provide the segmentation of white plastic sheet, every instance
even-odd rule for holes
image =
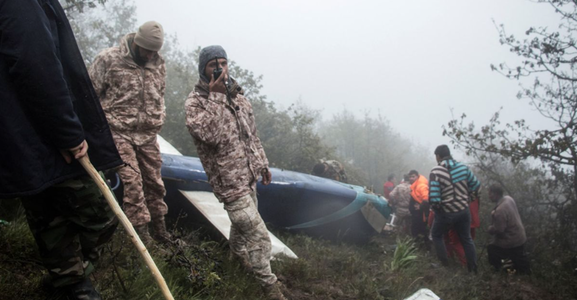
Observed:
[[[440,300],[440,298],[434,293],[431,290],[423,288],[423,289],[418,290],[418,291],[409,297],[404,299],[405,300]]]
[[[211,224],[221,232],[225,238],[229,238],[231,222],[226,211],[213,193],[201,191],[183,191],[179,191],[211,222]],[[281,254],[291,258],[297,259],[296,254],[287,246],[269,231],[269,235],[271,239],[272,247],[271,251],[273,256]]]

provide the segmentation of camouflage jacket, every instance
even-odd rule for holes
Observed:
[[[89,69],[89,73],[111,129],[116,134],[120,135],[138,145],[151,141],[161,129],[165,119],[165,105],[164,100],[166,71],[163,58],[159,55],[156,59],[146,63],[144,67],[137,65],[133,60],[129,45],[134,37],[134,32],[122,38],[119,46],[106,49],[98,54]]]
[[[202,82],[197,85],[194,91],[190,93],[185,103],[186,111],[186,124],[196,146],[199,157],[207,174],[210,183],[217,198],[222,202],[228,203],[253,192],[256,188],[257,181],[262,172],[268,167],[268,161],[260,141],[258,137],[251,105],[247,99],[239,93],[231,97],[231,103],[228,103],[226,94],[213,92],[209,94],[198,87],[206,84]]]
[[[343,166],[341,163],[335,160],[321,160],[327,167],[321,177],[327,178],[346,183],[348,182],[348,179]]]
[[[395,207],[397,216],[400,217],[410,216],[409,207],[411,196],[411,188],[410,183],[406,182],[402,182],[393,189],[390,194],[389,200],[389,204],[394,207]]]

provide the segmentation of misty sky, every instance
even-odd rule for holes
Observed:
[[[536,127],[546,126],[541,117],[523,100],[517,100],[518,83],[490,70],[490,65],[506,61],[513,63],[517,60],[507,47],[500,45],[497,31],[493,22],[505,24],[508,33],[521,37],[530,26],[557,26],[558,18],[548,4],[539,4],[526,0],[489,0],[481,1],[449,0],[406,1],[278,0],[224,0],[218,1],[136,0],[138,24],[154,19],[163,25],[166,33],[177,33],[181,46],[190,49],[219,43],[227,50],[229,59],[234,60],[242,67],[264,76],[262,92],[283,109],[300,99],[308,106],[321,111],[324,121],[345,108],[360,116],[367,112],[374,116],[379,113],[387,118],[394,129],[417,142],[432,147],[449,141],[442,134],[441,126],[450,121],[452,108],[456,117],[464,112],[479,125],[487,123],[492,114],[503,106],[502,116],[506,122],[523,117]]]

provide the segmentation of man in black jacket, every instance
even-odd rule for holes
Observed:
[[[31,230],[37,243],[43,264],[47,268],[53,285],[67,293],[68,299],[101,299],[87,276],[93,269],[92,262],[98,258],[102,244],[109,240],[117,225],[117,221],[97,187],[74,158],[78,159],[88,154],[98,171],[120,166],[122,162],[115,147],[104,115],[94,91],[65,13],[57,0],[0,0],[0,129],[0,139],[3,145],[0,150],[0,199],[21,198]]]

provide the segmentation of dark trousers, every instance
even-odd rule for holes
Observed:
[[[416,211],[412,212],[411,219],[411,236],[415,239],[417,243],[422,243],[422,247],[423,247],[427,250],[429,249],[430,245],[427,228],[427,223],[423,219],[423,214],[421,210]]]
[[[455,230],[463,247],[467,261],[467,266],[469,271],[477,271],[476,252],[475,246],[470,234],[470,223],[471,219],[469,209],[465,209],[461,211],[453,213],[448,213],[440,211],[435,213],[435,217],[432,229],[432,234],[433,242],[438,258],[444,265],[448,265],[447,250],[444,241],[443,236],[446,235],[451,228]]]
[[[103,244],[110,240],[117,226],[118,222],[114,214],[101,193],[97,185],[87,176],[82,176],[51,187],[38,194],[21,198],[25,209],[29,226],[36,241],[43,264],[47,268],[52,280],[52,284],[57,287],[68,285],[81,281],[94,270],[92,263],[99,258]]]
[[[525,252],[525,244],[517,247],[511,248],[504,248],[493,245],[489,245],[487,249],[489,262],[497,271],[500,270],[503,264],[502,260],[510,259],[513,263],[514,268],[520,273],[525,274],[529,274],[531,273],[529,260]]]

